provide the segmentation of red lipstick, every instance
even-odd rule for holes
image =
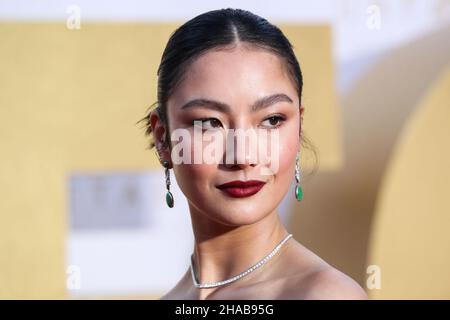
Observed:
[[[244,197],[248,197],[253,195],[260,191],[260,189],[264,186],[265,182],[257,180],[250,180],[246,181],[236,180],[218,186],[216,187],[232,197],[240,198]]]

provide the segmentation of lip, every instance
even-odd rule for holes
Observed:
[[[248,197],[253,195],[260,191],[263,186],[265,185],[265,181],[253,180],[244,181],[238,180],[233,181],[223,184],[216,187],[228,195],[232,197],[239,198]]]

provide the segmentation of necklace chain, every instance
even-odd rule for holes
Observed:
[[[194,285],[198,288],[210,288],[219,286],[227,284],[235,281],[247,275],[260,267],[273,257],[280,249],[284,245],[287,240],[292,237],[292,234],[288,234],[275,248],[274,250],[261,260],[257,263],[245,271],[231,278],[222,281],[207,283],[198,283],[195,273],[193,265],[193,253],[191,256],[191,263],[190,268],[193,281]]]

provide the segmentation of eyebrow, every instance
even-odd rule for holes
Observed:
[[[221,102],[202,98],[191,100],[183,105],[180,109],[186,109],[196,107],[205,108],[214,110],[225,113],[230,113],[231,107],[226,104]],[[251,111],[255,112],[279,102],[284,102],[293,103],[293,101],[288,95],[281,93],[275,94],[260,98],[251,105]]]

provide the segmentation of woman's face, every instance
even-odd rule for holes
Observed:
[[[217,222],[230,226],[251,224],[263,218],[274,211],[288,190],[294,178],[295,159],[300,147],[300,121],[301,111],[297,91],[281,59],[269,51],[240,45],[232,49],[208,51],[195,60],[188,68],[185,77],[168,101],[167,110],[170,133],[183,130],[191,135],[190,148],[183,151],[192,153],[191,163],[172,164],[178,184],[188,200],[190,207]],[[211,142],[196,143],[194,139],[194,130],[198,132],[218,133],[224,150],[219,151],[222,162],[194,163],[194,153],[212,154],[206,149]],[[234,154],[226,149],[225,141],[231,142],[225,133],[235,129],[259,131],[259,136],[243,149],[237,147]],[[247,181],[258,180],[263,182],[262,186],[243,188],[232,186],[228,188],[219,186],[232,181]],[[265,155],[247,158],[253,148],[265,144],[269,145]],[[254,103],[270,96],[274,97],[258,104]],[[200,121],[201,126],[194,127],[195,120]],[[172,139],[172,150],[178,142]],[[191,101],[202,98],[202,103]],[[268,136],[261,135],[264,131]],[[220,103],[206,102],[206,100]]]

